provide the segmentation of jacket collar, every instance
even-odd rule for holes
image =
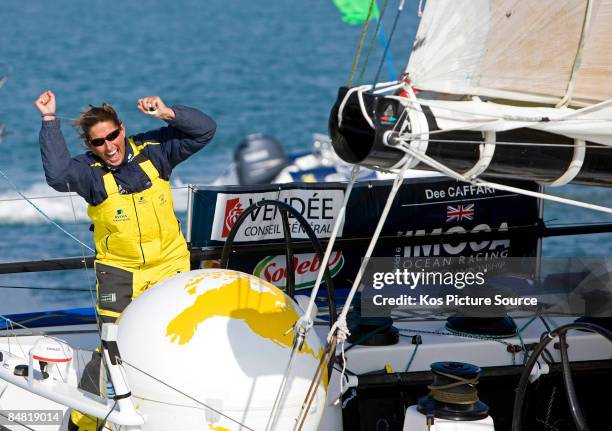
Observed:
[[[132,162],[134,159],[134,153],[132,147],[129,142],[127,138],[125,140],[125,152],[124,159],[119,166],[112,166],[108,165],[100,158],[90,151],[87,152],[91,159],[102,164],[105,168],[111,171],[115,171],[119,169],[128,163]]]

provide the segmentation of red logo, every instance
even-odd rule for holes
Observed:
[[[240,202],[240,198],[236,198],[227,200],[224,218],[222,234],[222,238],[225,238],[229,235],[230,231],[244,210]]]

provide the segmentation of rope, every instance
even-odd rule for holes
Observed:
[[[88,268],[85,250],[83,247],[84,244],[81,241],[82,260],[85,271],[86,281],[89,288],[90,294],[90,299],[93,307],[96,320],[96,324],[100,335],[102,330],[102,322],[97,309],[97,300],[94,296],[94,289],[92,289],[92,284]],[[67,186],[70,197],[70,201],[72,209],[75,227],[79,225],[78,224],[74,203],[70,191],[70,186],[67,182]]]
[[[16,192],[26,201],[48,221],[55,226],[72,239],[78,243],[92,252],[96,252],[94,250],[84,243],[77,238],[54,221],[48,216],[35,204],[19,191],[19,190],[15,185],[1,169],[0,171],[0,175],[2,175]]]
[[[464,332],[447,329],[448,332],[407,329],[400,329],[400,331],[433,335],[450,336],[458,336],[470,339],[476,339],[488,341],[494,341],[504,345],[507,347],[515,347],[512,343],[502,340],[508,336],[499,336],[480,334],[464,333]],[[519,340],[519,341],[524,357],[523,363],[525,363],[528,357],[528,352],[521,334],[535,321],[537,317],[543,318],[540,316],[534,316],[519,329],[514,333]],[[512,349],[508,349],[512,354],[512,360],[514,366],[516,363],[516,352]],[[411,367],[412,357],[407,367]],[[544,324],[548,329],[548,326],[543,319]],[[416,353],[416,348],[413,353],[413,357]],[[403,334],[399,334],[403,336],[408,336]]]
[[[266,426],[266,431],[272,431],[277,422],[278,416],[280,412],[280,405],[285,394],[286,389],[289,376],[295,356],[296,351],[302,346],[298,346],[294,341],[288,362],[280,384],[278,392],[271,410],[267,425]]]
[[[344,352],[347,352],[356,346],[360,345],[363,342],[369,339],[380,332],[385,330],[391,327],[393,322],[391,322],[391,323],[380,326],[368,332],[357,339],[352,341],[350,346],[345,349],[344,348]],[[347,334],[350,335],[350,332]]]
[[[547,409],[544,424],[548,424],[550,420],[552,415],[552,411],[556,395],[557,390],[557,386],[553,386]]]
[[[366,19],[362,28],[361,34],[358,46],[355,54],[351,71],[348,82],[348,87],[351,87],[356,71],[363,46],[364,41],[366,36],[369,23],[371,16],[376,0],[371,0],[370,6],[368,12]]]
[[[48,287],[26,286],[3,285],[0,285],[0,289],[14,289],[37,290],[61,291],[86,292],[91,292],[91,289],[73,288],[62,288]]]
[[[346,318],[352,301],[355,295],[364,273],[367,261],[371,256],[390,210],[393,201],[403,181],[403,178],[409,164],[405,164],[398,173],[394,181],[385,205],[381,214],[380,218],[365,255],[354,282],[345,302],[345,306],[338,320],[338,327],[346,327]]]
[[[115,409],[117,405],[118,401],[119,400],[115,400],[113,405],[111,409],[108,412],[105,417],[101,422],[97,428],[97,431],[101,431],[105,426],[107,420],[110,415]],[[97,423],[97,418],[96,421]]]
[[[582,57],[583,51],[586,41],[586,37],[590,23],[592,14],[592,0],[587,0],[587,4],[585,10],[579,43],[575,57],[569,82],[564,97],[556,106],[557,108],[567,106],[571,101],[575,85],[576,78],[582,62]]]
[[[387,43],[385,44],[385,48],[375,76],[374,83],[378,82],[383,65],[389,49],[390,44],[395,32],[400,15],[403,9],[404,4],[404,0],[401,0],[395,17],[389,37]]]
[[[573,206],[602,212],[612,214],[612,208],[605,207],[597,205],[574,200],[538,192],[530,191],[519,188],[481,180],[477,178],[471,179],[463,176],[445,165],[426,155],[418,152],[406,145],[402,145],[394,147],[405,151],[409,154],[423,163],[448,176],[459,181],[491,188],[497,190],[511,192]]]
[[[2,319],[9,324],[9,330],[14,334],[13,337],[8,336],[7,340],[8,348],[9,353],[12,353],[11,345],[10,342],[11,338],[14,338],[18,348],[20,349],[22,358],[28,358],[28,353],[27,355],[20,341],[20,337],[18,335],[15,331],[15,326],[19,327],[19,329],[25,329],[29,335],[34,335],[34,332],[29,328],[18,322],[16,322],[5,316],[0,315],[0,319]],[[44,336],[45,332],[42,332],[43,337]]]
[[[432,370],[434,375],[444,377],[450,381],[449,383],[438,385],[432,384],[427,386],[433,398],[438,401],[453,404],[473,404],[479,400],[476,388],[475,387],[478,383],[478,375],[475,376],[469,379],[460,377],[456,375],[439,371]],[[454,389],[456,388],[462,388],[462,391],[449,391],[449,389]]]
[[[405,369],[405,372],[408,372],[415,358],[420,344],[415,344],[415,347],[413,351]]]
[[[434,331],[411,329],[399,329],[400,332],[407,332],[412,333],[432,335],[441,336],[456,336],[464,338],[481,340],[488,341],[493,341],[502,344],[507,347],[513,347],[513,344],[502,339],[498,337],[481,334],[474,334],[464,333],[457,331],[450,331],[446,332],[442,331]],[[512,362],[514,366],[516,363],[516,355],[513,349],[511,349],[512,357]]]
[[[324,370],[326,370],[329,363],[336,350],[335,338],[326,348],[325,354],[321,358],[313,378],[310,385],[296,422],[294,431],[300,431],[303,427],[309,410],[316,395],[316,393],[323,375]],[[342,380],[341,382],[341,388],[342,386]]]
[[[0,314],[0,319],[4,320],[6,322],[11,326],[11,330],[14,331],[14,326],[18,326],[20,330],[21,329],[24,329],[30,332],[31,336],[35,334],[31,331],[31,329],[18,322],[12,320],[8,317]],[[46,333],[42,332],[41,334],[42,336]]]
[[[528,146],[551,147],[569,148],[573,148],[576,146],[573,144],[561,144],[549,143],[527,142],[518,142],[500,141],[496,141],[496,146]],[[462,144],[469,144],[482,145],[485,141],[469,140],[463,140],[441,139],[429,139],[429,142],[445,143]],[[584,145],[583,148],[603,149],[607,149],[612,150],[612,146],[596,144],[594,145]]]
[[[314,287],[313,287],[308,305],[303,316],[307,321],[302,319],[298,320],[298,324],[307,324],[303,327],[308,328],[312,325],[312,321],[310,318],[321,283],[331,255],[335,241],[337,237],[340,226],[344,219],[349,198],[358,175],[360,168],[358,165],[354,165],[351,174],[351,178],[345,190],[344,200],[334,223],[333,229],[326,248],[325,253],[318,272]]]
[[[64,198],[68,197],[66,195],[62,195],[54,196],[48,195],[50,196],[43,196],[29,197],[27,198],[31,200],[46,199],[51,199]],[[22,198],[6,198],[4,199],[0,199],[0,202],[4,202],[21,201],[24,199]]]
[[[31,200],[52,199],[63,199],[67,198],[71,196],[78,196],[76,193],[68,194],[65,193],[60,195],[53,195],[29,197],[27,198]],[[1,202],[23,201],[23,198],[6,198],[4,199],[0,199],[0,203]],[[189,186],[179,186],[175,187],[171,187],[171,190],[176,190],[187,189]]]
[[[440,390],[430,384],[428,387],[433,398],[437,401],[452,404],[473,404],[479,400],[478,395],[476,388],[472,388],[465,393],[457,393]]]
[[[363,77],[365,73],[366,67],[368,63],[370,55],[373,49],[375,42],[377,36],[381,27],[383,18],[386,8],[388,4],[388,0],[384,0],[384,2],[380,13],[374,33],[372,37],[363,63],[361,68],[359,77],[358,78],[358,82],[362,82]]]
[[[344,373],[346,369],[346,358],[344,354],[344,345],[350,334],[346,320],[351,304],[358,289],[368,261],[372,254],[389,212],[393,201],[403,181],[404,174],[410,164],[405,163],[395,179],[376,228],[368,247],[350,291],[345,301],[345,305],[339,317],[330,330],[327,337],[328,344],[335,338],[337,342],[341,346],[343,367],[341,375],[341,382],[344,377]]]

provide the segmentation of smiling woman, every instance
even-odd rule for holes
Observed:
[[[138,100],[137,107],[142,113],[167,122],[167,127],[126,137],[126,128],[111,105],[104,104],[100,107],[91,106],[74,122],[89,151],[74,158],[70,157],[56,114],[56,97],[51,91],[46,91],[34,102],[43,119],[40,135],[40,146],[47,183],[60,192],[76,192],[89,203],[88,215],[93,223],[96,257],[95,261],[97,301],[96,308],[102,323],[114,322],[132,300],[153,285],[168,277],[190,269],[189,252],[174,211],[169,179],[174,167],[205,146],[213,137],[216,127],[212,119],[198,110],[181,106],[167,107],[159,96],[151,96]],[[69,430],[88,429],[95,421],[74,410]],[[94,355],[91,367],[100,368],[100,358]],[[89,385],[86,390],[99,395],[100,387]]]
[[[120,165],[123,161],[125,154],[125,127],[119,119],[115,111],[110,105],[103,103],[101,107],[95,107],[90,105],[89,109],[81,114],[74,123],[75,128],[81,129],[80,136],[94,155],[98,157],[108,165],[115,167]]]

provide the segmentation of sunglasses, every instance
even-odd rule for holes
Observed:
[[[112,141],[116,139],[119,135],[122,129],[118,128],[117,129],[111,132],[105,137],[100,138],[90,139],[89,140],[90,145],[97,147],[104,145],[106,141]]]

